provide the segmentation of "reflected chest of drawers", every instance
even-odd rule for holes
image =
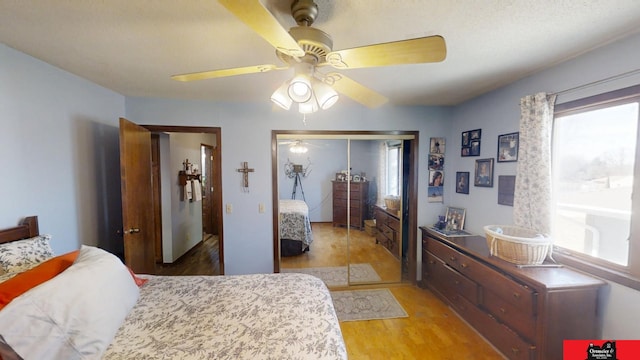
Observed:
[[[400,246],[402,239],[400,233],[400,221],[396,211],[390,211],[385,208],[376,205],[374,208],[374,217],[376,221],[376,242],[384,246],[397,258],[401,258],[400,250]]]
[[[488,340],[509,359],[562,359],[563,339],[593,339],[599,336],[597,309],[598,291],[605,283],[599,279],[566,267],[519,267],[490,255],[485,238],[478,236],[452,238],[443,236],[428,228],[422,227],[422,280],[421,285],[431,290]]]
[[[333,226],[347,226],[347,219],[349,219],[349,226],[364,230],[364,221],[367,217],[367,205],[369,182],[357,182],[333,181],[332,189],[333,193]]]

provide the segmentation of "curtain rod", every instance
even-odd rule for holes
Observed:
[[[620,74],[616,75],[606,78],[578,86],[553,93],[549,95],[559,95],[586,88],[604,83],[634,75],[640,73],[640,69],[636,69]]]

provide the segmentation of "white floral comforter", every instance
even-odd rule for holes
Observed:
[[[347,359],[346,350],[329,291],[320,279],[302,274],[258,274],[231,276],[148,276],[149,280],[140,290],[139,300],[127,317],[105,354],[105,359]]]
[[[280,238],[300,241],[302,244],[303,250],[310,245],[313,240],[312,229],[308,214],[308,206],[303,200],[279,200],[280,222]]]

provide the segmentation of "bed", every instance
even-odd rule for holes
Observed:
[[[308,250],[313,239],[312,229],[308,214],[309,212],[307,204],[301,200],[287,200],[281,199],[279,202],[279,226],[281,245],[281,256],[291,256],[298,255]]]
[[[320,279],[302,274],[265,274],[226,276],[159,276],[134,274],[115,256],[101,249],[84,245],[78,251],[53,257],[48,246],[49,236],[38,234],[37,217],[27,218],[19,227],[0,231],[0,339],[0,356],[3,360],[44,358],[63,359],[347,359],[346,350],[329,291]],[[31,247],[19,255],[20,261],[9,260],[6,255],[20,251],[4,249],[29,244],[34,239],[40,240],[37,251]],[[9,282],[23,287],[37,277],[40,283],[27,289],[7,302]],[[41,271],[38,276],[29,276],[36,271]]]

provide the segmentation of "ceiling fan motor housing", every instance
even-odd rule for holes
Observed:
[[[318,15],[318,7],[316,3],[312,0],[295,0],[291,6],[291,13],[297,24],[303,26],[311,26],[317,17]]]
[[[306,55],[314,56],[316,64],[325,62],[327,54],[331,52],[333,44],[332,39],[328,34],[316,28],[305,26],[299,26],[290,28],[289,34],[295,39]],[[296,61],[292,57],[279,51],[276,51],[278,57],[286,63],[292,64]]]

